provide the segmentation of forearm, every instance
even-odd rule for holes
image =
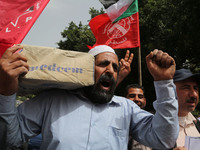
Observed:
[[[154,103],[154,107],[156,111],[155,115],[147,115],[147,113],[143,112],[144,114],[142,117],[142,112],[139,113],[137,118],[144,118],[139,120],[141,121],[136,123],[138,128],[137,131],[132,133],[133,136],[138,134],[138,138],[137,136],[135,136],[136,140],[143,144],[156,149],[168,149],[174,147],[178,133],[179,124],[178,123],[178,106],[177,101],[175,98],[175,88],[172,80],[168,80],[164,81],[159,81],[155,82],[155,87],[157,98],[157,99]],[[135,130],[133,126],[132,128],[133,132]]]
[[[2,149],[6,149],[6,139],[5,138],[7,133],[6,128],[6,124],[0,117],[0,145]]]
[[[0,124],[4,126],[4,131],[1,131],[5,134],[1,134],[2,138],[1,136],[0,139],[6,139],[6,145],[12,145],[19,146],[21,142],[19,141],[22,141],[20,137],[21,137],[19,126],[19,123],[17,117],[17,111],[15,105],[15,103],[16,95],[14,94],[15,95],[7,96],[0,95]]]
[[[162,144],[169,147],[170,148],[174,146],[177,138],[178,136],[179,127],[178,118],[178,103],[176,98],[175,89],[175,85],[173,84],[173,80],[166,80],[164,81],[160,81],[154,82],[156,92],[156,96],[157,100],[154,103],[154,107],[156,111],[156,113],[153,119],[153,127],[155,130],[158,138],[161,139]]]

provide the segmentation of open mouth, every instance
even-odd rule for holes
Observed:
[[[111,88],[111,82],[109,81],[103,81],[99,82],[101,83],[101,88],[105,90],[110,90]]]

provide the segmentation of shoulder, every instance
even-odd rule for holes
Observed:
[[[138,105],[137,105],[132,101],[124,97],[120,96],[118,96],[114,95],[112,99],[112,103],[113,102],[120,105],[120,106],[125,107],[138,107]]]
[[[114,95],[112,99],[113,102],[120,103],[129,103],[130,99],[129,101],[127,98],[120,96]]]
[[[191,120],[192,121],[196,120],[196,119],[192,114],[190,111],[187,116],[187,118]]]
[[[33,103],[37,104],[35,103],[41,104],[48,105],[53,102],[55,101],[60,102],[58,101],[63,101],[63,100],[73,96],[73,94],[66,90],[60,89],[50,89],[52,90],[47,90],[43,91],[29,100],[25,101],[27,103],[33,104]]]
[[[50,90],[46,90],[37,95],[37,97],[42,98],[49,99],[62,97],[66,95],[68,95],[69,92],[65,90],[61,89],[52,89]]]

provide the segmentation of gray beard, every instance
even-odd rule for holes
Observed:
[[[104,104],[110,102],[114,94],[116,87],[116,85],[117,81],[116,83],[112,77],[111,81],[112,79],[112,84],[110,90],[108,91],[104,90],[100,88],[100,84],[99,82],[93,85],[94,86],[85,87],[84,90],[86,97],[88,97],[90,101],[94,102],[92,103],[100,104]]]

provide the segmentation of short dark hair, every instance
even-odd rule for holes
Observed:
[[[136,88],[144,90],[143,91],[144,94],[145,92],[144,87],[138,84],[130,84],[128,85],[127,85],[125,89],[124,96],[126,97],[128,93],[128,90],[131,88]]]

